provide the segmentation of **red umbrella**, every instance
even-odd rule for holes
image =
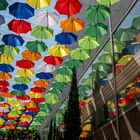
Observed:
[[[7,120],[12,120],[10,121],[14,120],[17,121],[18,119],[18,117],[8,117]]]
[[[0,112],[0,116],[4,116],[2,117],[6,116],[6,113],[5,112]]]
[[[45,101],[45,99],[43,98],[32,98],[31,100],[37,103],[40,103]]]
[[[27,122],[21,122],[21,121],[17,124],[25,126],[29,126],[31,124]]]
[[[51,56],[52,55],[48,56],[45,56],[43,60],[43,61],[47,63],[47,64],[56,65],[62,64],[63,60],[61,57]]]
[[[5,86],[3,87],[9,86],[9,82],[4,80],[2,81],[0,81],[0,86]]]
[[[35,107],[31,107],[26,109],[30,112],[39,112],[39,108]]]
[[[82,7],[82,4],[78,1],[80,0],[57,0],[55,7],[55,8],[60,14],[64,15],[71,16],[75,14],[79,13]]]
[[[9,90],[7,87],[3,86],[1,87],[0,88],[0,92],[8,92]]]
[[[23,60],[20,60],[16,62],[16,66],[20,67],[21,68],[25,68],[29,69],[34,67],[34,62],[30,61],[31,60],[27,60],[21,59]]]
[[[83,101],[80,101],[79,106],[81,107],[83,107],[87,104]]]
[[[135,82],[139,82],[140,80],[140,74],[139,77],[138,75],[134,81]]]
[[[19,95],[15,97],[18,99],[21,100],[29,100],[31,98],[27,95]]]
[[[46,91],[46,88],[42,87],[34,87],[29,90],[36,93],[41,93]]]
[[[16,19],[12,20],[12,21],[8,23],[9,30],[10,30],[18,34],[26,33],[30,31],[31,30],[31,26],[29,22],[22,20],[14,20]]]
[[[135,98],[134,94],[130,93],[128,93],[124,95],[124,98],[128,100],[129,102],[129,100],[133,100]]]

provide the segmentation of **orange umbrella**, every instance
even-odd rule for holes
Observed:
[[[127,92],[134,94],[140,93],[140,88],[138,87],[133,87]]]
[[[36,107],[36,103],[32,101],[28,101],[30,102],[24,102],[23,105],[28,108],[31,107]]]
[[[38,79],[40,80],[36,80],[35,79],[34,84],[39,87],[48,86],[50,85],[50,82],[47,80],[42,80]]]
[[[0,107],[7,108],[9,108],[9,104],[5,103],[0,103]]]
[[[84,27],[84,22],[82,21],[78,18],[67,18],[69,19],[64,19],[66,20],[61,21],[60,26],[64,31],[72,32],[76,32],[83,29]]]
[[[0,72],[0,79],[4,80],[8,80],[12,78],[12,76],[8,73],[4,72]]]
[[[14,97],[14,95],[10,93],[4,93],[0,94],[0,96],[1,96],[5,98],[10,98]]]
[[[30,122],[32,120],[32,116],[30,115],[23,114],[20,119],[20,121],[25,122]]]
[[[23,58],[28,60],[35,61],[36,61],[42,58],[41,54],[39,53],[28,50],[25,50],[22,54]]]

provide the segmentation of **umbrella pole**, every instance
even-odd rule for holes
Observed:
[[[117,139],[120,140],[120,135],[119,120],[119,108],[118,103],[117,99],[118,101],[117,88],[116,76],[115,67],[116,64],[115,59],[115,53],[114,44],[112,32],[112,26],[111,11],[111,5],[109,5],[110,10],[109,23],[109,29],[110,43],[111,48],[112,60],[112,66],[113,80],[113,84],[115,96],[115,100],[117,108],[116,124],[117,132],[118,136],[117,134]]]

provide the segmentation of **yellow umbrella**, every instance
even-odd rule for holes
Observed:
[[[30,92],[28,95],[32,98],[42,98],[42,94],[38,93]]]
[[[125,65],[130,61],[133,59],[133,55],[125,55],[118,60],[118,64],[122,64]]]
[[[15,99],[10,99],[6,102],[11,105],[19,105],[20,103],[20,101]]]
[[[67,56],[70,52],[70,50],[64,45],[56,45],[51,47],[50,47],[48,51],[52,56],[62,57]]]
[[[42,8],[50,5],[51,1],[52,0],[26,0],[27,4],[31,6],[33,6],[37,8]]]
[[[25,107],[20,105],[16,105],[12,107],[12,108],[20,111],[25,109]]]
[[[34,75],[34,71],[31,69],[26,69],[20,68],[22,69],[17,70],[17,74],[24,77],[29,77]]]
[[[10,113],[9,112],[8,117],[16,118],[15,117],[17,118],[21,115],[17,114],[14,114]]]
[[[0,124],[2,124],[6,121],[4,119],[0,118]]]
[[[13,62],[14,62],[14,58],[13,57],[6,54],[1,54],[0,57],[0,63],[4,63],[9,64]]]
[[[84,126],[82,130],[86,131],[84,130],[89,131],[91,130],[91,124],[88,124]]]

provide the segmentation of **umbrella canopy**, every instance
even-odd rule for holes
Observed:
[[[33,0],[35,1],[30,0],[26,0],[27,4],[31,5],[29,6],[34,6],[36,8],[43,8],[50,5],[51,1],[52,0]]]
[[[56,65],[62,64],[63,60],[61,57],[59,57],[48,55],[50,56],[45,56],[43,60],[43,61],[47,63],[47,64]]]
[[[36,103],[35,103],[32,101],[27,101],[29,102],[24,102],[23,105],[28,108],[31,107],[36,107]]]
[[[92,24],[87,25],[85,29],[86,36],[87,35],[92,36],[98,39],[102,37],[104,37],[102,36],[106,34],[108,30],[108,26],[102,23],[98,23],[96,24],[92,23]]]
[[[22,57],[25,59],[33,61],[37,61],[42,58],[41,54],[33,51],[27,50],[26,50],[22,53]]]
[[[43,63],[38,66],[38,71],[45,72],[54,72],[56,69],[57,68],[53,65]]]
[[[98,58],[99,62],[101,63],[112,64],[113,60],[112,54],[107,52],[105,53]]]
[[[20,68],[22,69],[18,69],[16,73],[21,76],[24,77],[29,77],[34,75],[34,71],[31,69],[26,69]]]
[[[20,83],[27,83],[31,82],[31,79],[27,77],[18,76],[17,75],[14,79],[15,82]]]
[[[66,46],[62,45],[56,45],[51,47],[50,47],[48,51],[52,56],[63,57],[68,55],[70,51]]]
[[[6,87],[0,87],[0,92],[8,92],[10,90]]]
[[[15,99],[10,99],[6,102],[11,105],[19,105],[20,103],[20,101]]]
[[[71,81],[71,77],[64,75],[58,74],[57,76],[56,74],[55,80],[58,82],[67,83]]]
[[[65,66],[62,66],[57,69],[57,73],[63,75],[71,76],[73,72],[72,71],[72,70]]]
[[[50,104],[54,104],[58,103],[60,99],[58,95],[54,94],[47,94],[45,95],[46,103]]]
[[[9,13],[13,15],[14,17],[22,19],[28,19],[33,16],[34,16],[34,9],[27,4],[25,3],[16,2],[10,6],[9,7]]]
[[[14,109],[21,111],[25,109],[25,107],[20,105],[17,105],[13,106],[13,110]]]
[[[137,54],[138,51],[139,53],[140,49],[140,43],[134,43],[129,45],[125,48],[130,52],[130,54],[134,55]]]
[[[78,41],[78,44],[81,48],[86,50],[95,49],[100,46],[100,45],[96,38],[95,38],[91,36],[86,36],[82,38]]]
[[[0,102],[6,101],[5,100],[5,98],[0,95]]]
[[[27,95],[19,95],[15,97],[19,100],[29,100],[31,98]]]
[[[61,90],[65,88],[66,86],[66,84],[61,82],[56,82],[56,81],[52,83],[51,87],[57,89]]]
[[[51,104],[44,103],[42,103],[38,105],[41,111],[43,111],[49,113],[53,110],[52,109],[50,105]],[[39,114],[38,113],[38,115],[39,115]]]
[[[0,94],[0,96],[4,97],[5,98],[10,98],[14,97],[14,95],[8,92],[6,93],[4,93]]]
[[[125,65],[134,58],[133,55],[124,55],[126,56],[122,56],[118,61],[118,64],[122,64]]]
[[[58,95],[62,93],[59,89],[51,88],[47,91],[47,94],[54,94]]]
[[[69,45],[76,42],[77,40],[77,36],[75,34],[66,32],[64,32],[57,34],[55,37],[55,41],[59,43],[60,44],[65,44]]]
[[[31,100],[37,103],[41,103],[45,101],[45,99],[43,98],[32,98]]]
[[[46,26],[43,26],[39,25],[35,27],[32,29],[31,35],[35,37],[35,38],[42,39],[47,39],[53,37],[53,30],[50,28]]]
[[[18,34],[24,34],[29,32],[30,30],[31,32],[31,26],[29,22],[22,20],[17,20],[16,19],[12,20],[12,21],[8,23],[9,30],[10,30]]]
[[[6,10],[6,9],[8,5],[7,1],[5,0],[1,0],[0,5],[0,12],[2,10]]]
[[[48,86],[50,85],[50,82],[47,80],[37,79],[39,80],[35,80],[34,83],[35,85],[39,87]]]
[[[31,107],[26,109],[29,111],[32,112],[39,112],[39,108],[37,107]]]
[[[42,79],[46,79],[47,80],[53,78],[53,74],[49,73],[42,72],[38,73],[36,75],[37,78]]]
[[[0,107],[7,108],[9,108],[9,104],[5,103],[0,103]]]
[[[14,58],[13,57],[6,54],[0,54],[0,63],[10,64],[10,63],[14,62]]]
[[[33,92],[30,92],[28,95],[32,98],[39,99],[37,98],[42,98],[43,97],[42,94]]]
[[[0,72],[0,79],[4,80],[8,80],[12,78],[12,77],[13,76],[8,73],[4,72]]]
[[[6,34],[8,35],[4,35],[2,39],[2,40],[6,45],[15,46],[22,46],[24,43],[24,41],[21,36],[13,34]]]
[[[121,0],[97,0],[98,3],[102,5],[106,5],[109,6],[114,4],[120,1]]]
[[[0,82],[0,86],[2,86],[6,87],[10,85],[8,81],[2,80]]]
[[[46,26],[52,26],[59,23],[60,19],[60,16],[55,12],[44,11],[42,12],[37,13],[36,18],[35,16],[35,20],[39,25]]]
[[[25,47],[31,51],[36,52],[45,52],[47,49],[48,48],[44,42],[42,42],[35,40],[37,41],[31,41],[27,42],[27,43]]]
[[[41,93],[46,91],[46,88],[42,87],[32,87],[30,90],[30,91],[35,92]]]
[[[110,69],[110,65],[106,63],[94,63],[92,66],[92,70],[98,71],[101,72],[105,72],[105,73]]]
[[[71,16],[75,14],[79,13],[82,7],[82,4],[78,1],[80,0],[74,0],[76,1],[70,0],[57,0],[55,7],[55,8],[59,13],[60,14],[64,15]]]
[[[99,23],[109,17],[110,13],[110,9],[108,7],[101,5],[97,4],[99,5],[90,6],[86,12],[85,15],[86,19],[93,21],[95,23]]]
[[[86,77],[88,78],[84,78],[81,82],[81,85],[84,85],[93,87],[94,85],[94,81],[97,79],[94,77]]]
[[[22,91],[28,89],[28,86],[25,84],[16,84],[12,86],[13,88],[13,89]]]
[[[140,29],[140,25],[139,24],[140,20],[140,16],[139,16],[135,18],[134,19],[132,24],[132,28],[133,27],[138,30]]]
[[[10,66],[12,65],[6,64],[0,64],[0,71],[5,72],[13,72],[14,71],[14,67]]]
[[[4,24],[5,22],[5,20],[3,16],[1,14],[0,17],[0,25]]]
[[[78,18],[70,18],[72,17],[68,18],[64,20],[63,19],[60,23],[60,27],[65,31],[70,32],[76,32],[82,30],[84,27],[84,22],[82,21]]]
[[[16,66],[20,67],[21,68],[25,68],[29,69],[34,67],[34,63],[32,61],[28,60],[21,59],[21,60],[16,61]]]
[[[27,93],[25,91],[15,90],[14,90],[10,92],[14,95],[25,95]]]
[[[85,60],[89,58],[90,58],[89,54],[85,51],[80,48],[79,48],[72,50],[70,53],[71,57],[77,60]]]

